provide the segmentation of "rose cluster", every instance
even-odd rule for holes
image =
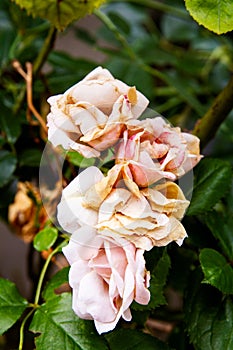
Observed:
[[[69,244],[62,250],[70,264],[69,283],[73,290],[73,309],[80,318],[94,320],[96,328],[99,333],[110,331],[114,328],[121,317],[127,321],[131,320],[130,304],[134,301],[146,305],[150,300],[149,283],[150,276],[145,266],[144,252],[156,246],[164,246],[173,241],[180,245],[187,235],[181,221],[189,204],[182,191],[175,181],[195,166],[200,161],[199,139],[172,126],[159,117],[140,119],[149,102],[143,94],[113,77],[108,70],[98,67],[78,83],[61,95],[50,97],[48,101],[52,107],[48,117],[49,139],[54,146],[61,145],[64,149],[77,151],[86,158],[94,157],[101,158],[111,147],[113,164],[105,175],[98,167],[91,166],[82,171],[63,191],[61,200],[58,206],[58,220],[62,228],[72,234]]]

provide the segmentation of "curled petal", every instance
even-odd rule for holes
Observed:
[[[51,109],[48,118],[48,137],[54,146],[62,145],[66,149],[72,149],[77,151],[85,157],[98,157],[101,152],[117,143],[123,132],[129,120],[138,118],[147,106],[149,101],[139,92],[133,87],[129,87],[124,83],[116,79],[105,69],[98,67],[81,81],[69,89],[62,95],[53,96],[48,99]]]
[[[148,275],[145,266],[145,261],[142,252],[137,253],[135,246],[124,240],[116,241],[109,237],[102,237],[92,230],[88,235],[88,229],[91,227],[86,226],[77,230],[74,236],[63,250],[64,253],[71,265],[69,276],[69,283],[73,290],[72,306],[75,313],[81,318],[94,320],[96,328],[99,333],[107,332],[115,328],[117,323],[121,317],[127,321],[130,321],[132,316],[129,308],[135,297],[139,303],[148,303],[150,294],[148,290]],[[78,236],[85,236],[85,233],[88,237],[87,241],[92,248],[83,246],[79,241]]]

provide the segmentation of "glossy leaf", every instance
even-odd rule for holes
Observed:
[[[229,187],[230,187],[232,172],[230,163],[218,159],[204,158],[198,165],[195,169],[194,174],[195,174],[194,183],[193,194],[190,206],[187,212],[187,215],[196,215],[201,214],[208,211],[222,198]]]
[[[182,100],[186,102],[196,111],[199,116],[201,116],[204,114],[205,110],[202,105],[196,97],[193,92],[194,91],[190,91],[190,82],[187,82],[187,80],[181,79],[180,80],[174,72],[174,74],[169,72],[165,73],[167,72],[163,73],[164,77],[164,79],[167,83],[167,84],[172,86],[176,89]]]
[[[73,152],[71,151],[67,153],[67,155],[69,160],[72,164],[81,168],[85,168],[94,165],[95,161],[95,158],[86,158],[82,156],[82,155],[77,152]]]
[[[232,18],[233,8],[233,2],[230,0],[208,0],[204,1],[200,0],[185,0],[186,7],[190,14],[199,24],[212,31],[218,34],[222,34],[233,30],[233,22]]]
[[[0,125],[1,129],[3,130],[6,136],[7,141],[12,144],[14,144],[18,138],[20,134],[21,130],[19,121],[17,117],[12,115],[11,110],[10,110],[3,105],[1,106]]]
[[[26,300],[20,295],[14,283],[13,283],[6,279],[0,278],[0,335],[4,333],[8,329],[18,320],[26,308],[28,304]]]
[[[215,211],[214,212],[209,214],[206,218],[206,223],[208,227],[211,231],[215,238],[218,240],[223,251],[228,257],[229,259],[233,260],[233,241],[232,237],[233,217],[229,216],[230,217],[224,217]]]
[[[8,151],[1,150],[0,153],[0,170],[1,168],[0,175],[0,187],[4,186],[5,185],[11,180],[11,176],[15,170],[16,168],[17,160],[13,154]]]
[[[140,68],[137,64],[133,65],[131,63],[128,59],[123,59],[119,57],[116,57],[116,53],[114,53],[114,56],[110,63],[107,64],[107,69],[109,69],[113,74],[115,76],[119,79],[130,85],[130,86],[135,85],[139,91],[143,91],[143,93],[146,97],[151,98],[153,93],[154,86],[154,82],[152,76],[147,72],[146,72]]]
[[[36,0],[32,1],[28,0],[14,0],[20,7],[26,9],[27,13],[35,17],[40,17],[44,19],[48,19],[54,26],[60,30],[64,29],[73,21],[83,17],[88,14],[92,13],[94,9],[100,6],[106,0],[92,0],[86,1],[78,0],[74,1],[70,0],[65,0],[61,1],[55,0]]]
[[[35,148],[33,150],[33,148],[31,149],[27,149],[22,152],[19,156],[19,162],[20,166],[39,167],[42,155],[42,152],[39,150]]]
[[[17,32],[16,30],[13,26],[11,22],[8,14],[6,10],[4,9],[0,9],[0,64],[1,68],[8,64],[9,57],[9,53],[11,46],[14,41]]]
[[[138,350],[144,349],[149,350],[169,350],[169,347],[167,345],[156,338],[149,335],[136,330],[128,329],[123,329],[123,328],[116,331],[109,333],[106,337],[109,343],[110,347],[111,350],[127,350],[131,349]]]
[[[41,333],[35,340],[37,350],[52,349],[79,350],[88,350],[92,349],[99,350],[106,350],[107,348],[104,338],[98,335],[94,328],[93,322],[79,319],[72,310],[71,303],[71,293],[64,293],[61,295],[50,299],[36,310],[30,326],[30,330],[35,333]]]
[[[187,330],[195,349],[202,350],[209,350],[218,349],[231,350],[233,347],[233,306],[232,299],[229,297],[223,299],[220,292],[207,285],[203,285],[199,288],[195,288],[194,282],[190,291],[192,292],[187,295],[185,306],[185,310]]]
[[[38,233],[37,234],[34,239],[33,244],[35,249],[38,251],[48,250],[55,242],[58,236],[58,231],[56,228],[52,227],[46,227]]]
[[[43,298],[46,300],[53,298],[57,296],[56,292],[55,292],[58,287],[65,283],[68,283],[68,281],[69,265],[61,270],[58,271],[48,282],[43,292]]]
[[[204,283],[208,283],[217,288],[224,293],[233,294],[233,269],[223,256],[215,250],[208,248],[201,250],[200,256],[200,260],[202,269],[205,277],[203,281]]]

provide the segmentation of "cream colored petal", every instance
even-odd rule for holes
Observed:
[[[115,214],[118,209],[120,210],[121,206],[125,204],[129,198],[130,198],[131,194],[130,192],[123,188],[119,188],[115,189],[112,189],[111,193],[107,196],[100,206],[99,208],[98,217],[98,222],[101,223],[102,221],[106,221],[110,219]]]
[[[83,199],[87,206],[89,206],[93,208],[98,209],[103,200],[106,198],[111,191],[119,176],[121,170],[121,166],[115,165],[114,167],[110,169],[106,177],[105,177],[100,181],[88,189]]]
[[[111,147],[118,142],[121,137],[123,129],[124,129],[124,125],[116,123],[115,125],[108,126],[103,130],[96,130],[96,132],[93,132],[93,139],[89,141],[87,141],[88,144],[94,148],[99,151],[102,151],[107,149]]]
[[[122,227],[126,228],[129,230],[135,232],[133,233],[142,232],[143,228],[145,230],[152,230],[161,225],[156,221],[158,220],[151,220],[151,218],[140,219],[136,219],[136,220],[125,216],[118,213],[119,214],[115,214],[115,218],[121,223]],[[168,220],[166,216],[165,215],[165,224]]]
[[[126,122],[134,117],[131,110],[131,105],[127,100],[124,95],[120,95],[120,96],[113,105],[113,108],[111,113],[109,116],[108,120],[108,124],[116,123],[117,122],[126,123]]]
[[[87,145],[84,145],[84,144],[72,141],[72,143],[70,143],[70,148],[80,153],[83,157],[88,158],[98,157],[100,156],[100,152],[97,150]]]
[[[148,199],[151,205],[152,209],[158,212],[170,214],[171,212],[176,218],[181,219],[184,215],[185,211],[189,205],[189,201],[185,197],[182,191],[179,186],[172,182],[168,182],[155,186],[155,187],[142,190],[142,192]]]
[[[121,166],[121,173],[125,184],[130,191],[136,196],[140,196],[140,194],[138,186],[134,180],[133,181],[133,177],[129,167],[128,164],[119,165],[121,164],[118,165]]]
[[[130,235],[132,236],[128,236],[127,239],[128,241],[135,245],[136,248],[141,249],[145,251],[148,251],[152,249],[153,248],[153,244],[152,239],[145,235],[141,236],[137,235]]]
[[[157,232],[161,229],[159,228],[156,233],[156,229],[153,233],[154,234],[149,236],[152,240],[154,246],[165,246],[172,242],[172,241],[176,241],[180,246],[183,242],[184,238],[186,238],[187,234],[183,226],[180,222],[180,221],[173,217],[170,217],[170,225],[166,227],[167,231],[167,235],[163,235],[163,237],[161,237],[161,233]]]
[[[149,216],[152,215],[152,212],[149,204],[145,197],[140,193],[137,197],[133,195],[131,195],[129,199],[122,208],[119,208],[120,212],[125,215],[129,217],[138,219],[139,218],[144,218]]]
[[[114,78],[110,72],[106,69],[101,67],[102,66],[98,66],[87,75],[84,77],[83,81],[101,80],[110,80],[114,79]]]
[[[60,145],[65,149],[70,149],[71,147],[74,143],[73,139],[70,138],[68,132],[67,134],[64,130],[60,129],[55,125],[54,120],[54,116],[50,113],[47,118],[48,122],[47,124],[48,128],[48,139],[56,148],[59,144]],[[76,135],[78,139],[78,134],[76,134]]]
[[[93,105],[89,104],[90,103],[80,101],[80,102],[74,105],[73,108],[70,108],[70,114],[76,126],[77,125],[78,125],[82,133],[87,139],[83,139],[83,141],[87,141],[88,139],[92,139],[92,134],[94,129],[98,128],[102,130],[107,121],[107,116],[97,108]]]
[[[97,222],[97,215],[96,211],[91,208],[85,208],[81,197],[71,197],[66,200],[62,200],[58,205],[57,210],[58,208],[57,218],[62,228],[68,232],[71,233],[75,232],[80,226],[85,225],[95,226]]]
[[[200,155],[200,139],[192,134],[182,132],[182,136],[185,140],[187,145],[187,151],[191,154],[198,156]]]
[[[169,149],[168,145],[154,142],[152,143],[148,140],[147,140],[141,143],[141,151],[145,151],[149,154],[151,158],[156,159],[161,158],[166,155]]]

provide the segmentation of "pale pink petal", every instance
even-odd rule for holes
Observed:
[[[79,259],[80,259],[88,261],[93,258],[94,258],[98,255],[100,247],[102,246],[103,240],[99,235],[97,235],[96,229],[90,226],[82,226],[76,231],[72,234],[69,244],[64,248],[65,250],[65,254],[68,258],[70,257],[69,252],[70,251],[75,253],[78,260]]]
[[[136,263],[136,277],[135,275],[136,280],[135,297],[135,301],[139,303],[139,304],[146,305],[149,303],[150,297],[150,293],[148,289],[149,285],[149,276],[145,269],[145,262],[144,255],[143,257],[144,251],[141,249],[137,249],[136,254],[136,259],[135,257]]]
[[[87,140],[88,144],[95,148],[96,150],[101,151],[105,150],[105,149],[109,148],[119,141],[119,140],[121,136],[124,126],[123,124],[115,123],[116,124],[111,124],[106,126],[105,129],[100,132],[95,134],[92,140],[88,141]]]
[[[73,249],[73,251],[65,249],[63,249],[63,253],[64,253],[66,257],[69,262],[72,261],[71,266],[69,273],[69,283],[72,289],[73,288],[74,289],[79,288],[80,281],[88,274],[92,271],[91,270],[85,262],[75,257],[75,252]],[[75,262],[74,257],[76,260]]]
[[[78,297],[78,309],[82,313],[86,313],[92,316],[93,319],[102,322],[109,322],[114,321],[116,316],[116,312],[112,308],[109,298],[108,287],[106,283],[95,271],[91,271],[83,277],[81,281],[80,281]]]

